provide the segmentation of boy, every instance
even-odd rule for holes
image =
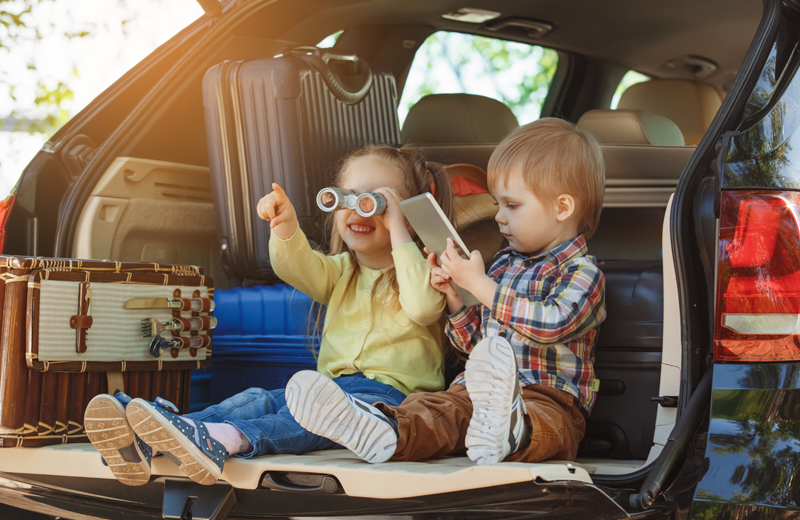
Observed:
[[[316,372],[299,372],[287,385],[288,408],[304,428],[341,444],[369,462],[392,460],[416,461],[463,453],[479,464],[492,464],[503,460],[533,462],[552,458],[574,460],[598,386],[593,369],[597,327],[604,319],[604,279],[592,256],[587,256],[585,239],[595,231],[602,206],[604,187],[604,164],[596,139],[565,121],[549,117],[518,128],[498,145],[488,164],[488,186],[499,204],[496,219],[510,246],[497,253],[487,276],[479,253],[475,250],[467,260],[460,257],[450,242],[438,269],[431,254],[431,284],[446,295],[449,318],[445,332],[456,347],[470,355],[465,370],[445,392],[410,394],[398,408],[379,403],[372,407],[347,395],[328,379]],[[472,293],[483,305],[466,308],[450,285],[451,280]]]

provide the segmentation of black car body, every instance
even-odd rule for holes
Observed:
[[[588,109],[606,108],[625,67],[624,49],[661,43],[706,35],[706,44],[741,48],[741,64],[713,121],[669,189],[675,191],[664,217],[663,282],[653,282],[658,301],[646,300],[663,319],[655,352],[637,343],[606,356],[604,370],[638,372],[656,387],[652,394],[606,399],[607,412],[642,435],[645,452],[639,456],[633,438],[624,442],[625,450],[596,445],[604,457],[571,464],[497,466],[494,473],[482,473],[458,461],[398,470],[362,467],[325,469],[326,459],[275,459],[272,467],[242,466],[241,480],[224,479],[210,489],[194,485],[174,470],[156,474],[148,485],[126,488],[103,470],[89,446],[0,451],[0,503],[46,515],[82,519],[355,517],[448,518],[795,518],[800,506],[800,355],[795,324],[800,318],[793,273],[800,273],[800,203],[795,204],[800,182],[792,150],[800,118],[800,53],[800,2],[765,0],[763,4],[675,2],[662,6],[623,2],[565,4],[554,2],[478,2],[470,6],[494,10],[516,19],[553,21],[554,35],[539,42],[559,51],[559,66],[541,113],[576,121]],[[336,31],[346,30],[337,44],[393,71],[400,90],[420,41],[439,28],[538,42],[517,23],[504,30],[443,21],[439,15],[465,7],[455,2],[288,2],[203,0],[207,14],[150,55],[62,128],[30,162],[6,211],[4,254],[73,257],[89,231],[80,219],[97,186],[115,159],[130,157],[201,167],[208,165],[200,86],[204,71],[219,61],[266,58],[288,44],[311,44]],[[192,250],[190,244],[214,239],[213,215],[200,215],[189,235],[177,238],[179,250],[193,251],[192,262],[204,265],[221,286],[242,284],[223,273],[216,251]],[[417,491],[392,494],[391,487],[405,479]],[[638,218],[621,204],[616,214],[618,222]],[[661,71],[665,76],[696,78],[691,70]],[[608,272],[627,273],[627,264],[608,263]],[[448,484],[459,474],[468,485],[461,490]],[[670,371],[672,387],[652,380]],[[596,422],[594,432],[603,439],[603,424]],[[674,349],[661,352],[662,336]],[[661,275],[661,258],[650,264]],[[121,247],[113,259],[127,260]]]

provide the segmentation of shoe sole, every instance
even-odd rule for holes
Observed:
[[[98,395],[93,398],[88,405],[84,415],[84,427],[88,438],[103,458],[116,479],[122,483],[131,486],[140,486],[149,482],[151,474],[151,468],[136,441],[134,432],[129,425],[124,407],[116,398],[106,395]],[[134,462],[126,461],[120,449],[128,448],[132,445],[141,462]],[[126,453],[130,459],[132,452]]]
[[[393,429],[386,423],[363,412],[356,407],[341,388],[328,378],[314,371],[303,371],[295,374],[287,385],[285,394],[288,408],[297,422],[308,431],[331,440],[345,447],[367,462],[374,463],[386,462],[395,452],[397,439]]]
[[[468,457],[479,464],[489,464],[496,463],[506,456],[502,453],[504,445],[508,440],[517,374],[516,360],[513,351],[507,342],[499,338],[488,338],[486,348],[476,348],[471,352],[465,368],[466,387],[473,405],[473,413],[465,441]]]
[[[204,453],[182,432],[152,406],[148,402],[135,398],[127,407],[127,416],[130,426],[144,442],[159,452],[168,452],[180,462],[179,469],[194,482],[204,485],[212,485],[220,478],[221,472],[214,462]]]

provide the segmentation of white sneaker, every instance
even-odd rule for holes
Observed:
[[[499,462],[523,447],[529,442],[529,429],[523,417],[527,412],[521,396],[517,365],[513,349],[505,338],[494,336],[485,338],[473,349],[467,362],[465,374],[466,384],[473,406],[473,413],[465,442],[468,457],[478,464],[491,464]]]
[[[397,436],[390,420],[376,408],[348,394],[329,378],[315,371],[302,371],[295,374],[287,384],[285,394],[288,408],[297,422],[308,431],[331,440],[345,447],[367,462],[374,463],[386,462],[396,451]]]

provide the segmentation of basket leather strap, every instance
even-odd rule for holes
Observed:
[[[79,301],[78,303],[79,311],[78,315],[70,316],[70,327],[76,330],[76,351],[79,353],[85,353],[87,349],[86,343],[87,329],[91,328],[93,321],[91,314],[91,287],[88,281],[79,284]]]
[[[115,395],[120,392],[125,392],[123,377],[122,372],[106,372],[107,381],[108,387],[108,394]]]

